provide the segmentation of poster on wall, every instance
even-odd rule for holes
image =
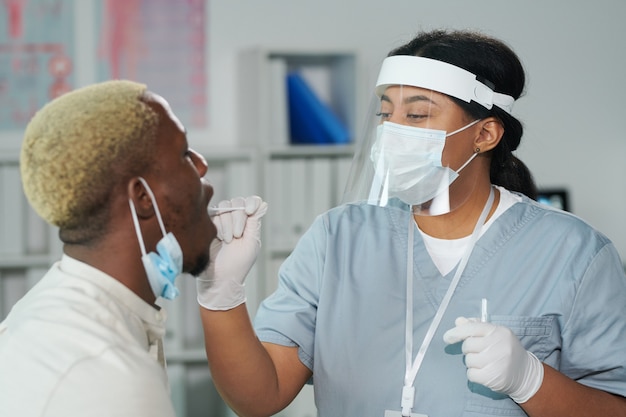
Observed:
[[[74,53],[73,49],[74,37],[74,0],[1,0],[0,8],[0,130],[22,130],[36,111],[47,102],[73,88]]]
[[[102,0],[97,11],[98,45],[98,80],[127,79],[143,83],[151,90],[166,98],[176,115],[187,128],[206,128],[207,122],[206,33],[206,0]]]

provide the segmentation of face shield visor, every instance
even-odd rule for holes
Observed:
[[[413,213],[420,215],[440,215],[448,213],[462,205],[473,192],[477,179],[469,175],[462,175],[462,170],[472,161],[476,154],[472,147],[455,146],[456,152],[444,155],[444,149],[450,141],[461,140],[462,134],[481,120],[467,120],[466,114],[451,100],[450,96],[467,102],[474,101],[490,110],[494,104],[508,112],[514,101],[512,97],[497,93],[478,80],[474,74],[453,65],[427,58],[403,55],[385,58],[381,68],[367,119],[364,138],[359,145],[354,158],[343,199],[344,203],[362,201],[375,205],[387,207],[411,207]],[[452,117],[453,112],[458,115],[463,117]]]

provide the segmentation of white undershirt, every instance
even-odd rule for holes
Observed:
[[[423,238],[426,248],[434,263],[442,275],[446,275],[453,270],[460,260],[469,241],[471,236],[467,236],[459,239],[439,239],[426,234],[418,228]],[[494,186],[500,191],[500,197],[498,205],[492,217],[486,222],[481,231],[481,236],[490,227],[499,216],[516,203],[521,201],[521,197],[499,186]]]

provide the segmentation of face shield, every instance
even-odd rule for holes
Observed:
[[[463,176],[461,171],[477,156],[474,149],[460,142],[447,147],[448,143],[461,140],[461,135],[480,120],[467,120],[467,115],[449,96],[468,102],[475,101],[489,110],[494,104],[509,112],[513,102],[512,97],[496,93],[486,85],[478,81],[474,74],[453,65],[427,58],[412,56],[392,56],[384,60],[376,85],[375,94],[369,109],[364,139],[360,143],[354,158],[344,195],[343,202],[365,201],[369,204],[387,207],[410,207],[416,215],[440,215],[448,213],[463,204],[474,190],[477,179],[467,175]]]

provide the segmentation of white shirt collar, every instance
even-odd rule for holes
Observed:
[[[77,278],[85,280],[97,286],[107,293],[133,313],[141,320],[144,330],[148,337],[148,343],[152,344],[157,340],[162,338],[165,333],[165,323],[167,316],[166,311],[148,303],[115,278],[94,267],[67,255],[63,253],[59,266],[62,271]]]

